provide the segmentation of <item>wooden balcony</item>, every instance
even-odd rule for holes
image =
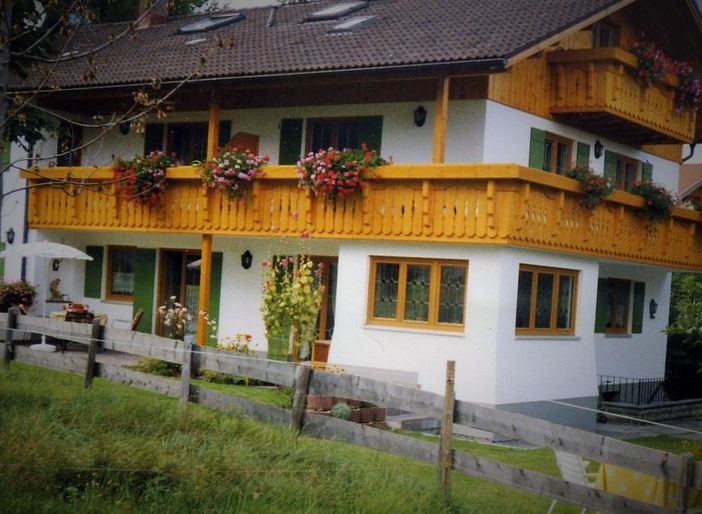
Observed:
[[[695,139],[696,126],[695,113],[687,112],[675,112],[674,102],[676,80],[660,85],[644,85],[634,77],[638,61],[635,56],[619,48],[604,48],[588,50],[551,51],[547,54],[551,75],[550,112],[558,118],[583,129],[634,145],[655,144],[690,143]]]
[[[417,164],[381,167],[366,190],[345,200],[330,204],[298,188],[293,166],[267,166],[265,177],[256,181],[243,197],[230,201],[227,194],[203,190],[193,167],[169,168],[166,196],[160,207],[149,207],[122,200],[115,193],[109,168],[75,168],[70,171],[75,185],[59,187],[50,181],[66,176],[67,168],[53,168],[23,173],[33,183],[29,195],[29,223],[32,228],[207,234],[270,237],[291,237],[509,245],[702,271],[702,215],[692,210],[676,209],[673,218],[652,228],[640,214],[643,198],[617,191],[603,204],[591,211],[580,206],[579,184],[571,179],[511,164]]]

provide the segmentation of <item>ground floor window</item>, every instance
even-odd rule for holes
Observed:
[[[371,257],[370,297],[368,311],[368,322],[378,324],[392,324],[425,328],[436,328],[450,330],[460,330],[464,327],[465,296],[467,273],[467,262],[433,259],[404,259],[381,257]]]
[[[134,247],[114,246],[109,246],[108,250],[106,284],[106,299],[121,301],[132,301],[134,293],[135,277],[135,258],[136,250]]]
[[[521,265],[519,271],[516,321],[515,326],[517,335],[574,335],[575,305],[578,272],[574,270]]]
[[[610,334],[642,333],[645,287],[645,283],[616,278],[606,278],[598,280],[598,286],[596,310],[596,321],[595,332]]]

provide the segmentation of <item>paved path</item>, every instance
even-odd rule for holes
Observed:
[[[619,439],[632,439],[642,437],[653,437],[661,435],[667,435],[686,438],[687,439],[702,440],[702,417],[684,419],[667,421],[654,424],[641,424],[614,422],[600,423],[597,427],[597,433],[603,435]]]

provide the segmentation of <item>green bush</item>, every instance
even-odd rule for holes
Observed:
[[[181,365],[160,360],[153,358],[142,358],[133,366],[130,367],[136,371],[168,377],[178,377],[181,373]]]
[[[346,403],[340,402],[332,406],[331,412],[331,416],[337,418],[345,420],[349,420],[351,416],[351,409]]]

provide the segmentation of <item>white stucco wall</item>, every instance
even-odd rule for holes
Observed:
[[[594,158],[594,144],[598,139],[603,143],[605,151],[611,151],[641,161],[647,161],[653,164],[653,180],[672,192],[677,192],[679,168],[678,164],[632,147],[609,140],[561,123],[549,120],[491,101],[486,101],[484,162],[513,163],[529,166],[530,131],[532,127],[547,131],[575,141],[579,141],[590,145],[590,165],[597,174],[604,174],[604,155],[597,159]]]
[[[303,107],[224,110],[220,113],[220,120],[232,120],[232,136],[240,131],[260,135],[260,153],[268,155],[273,163],[278,163],[280,120],[287,118],[306,118],[376,116],[383,116],[382,155],[399,163],[430,162],[432,157],[434,102],[421,102],[427,110],[427,120],[423,127],[415,127],[412,114],[420,103],[407,102],[358,105],[338,105]],[[483,149],[483,129],[485,113],[485,100],[464,100],[450,102],[448,123],[447,162],[481,162]],[[126,136],[113,131],[83,152],[82,165],[106,165],[111,163],[114,155],[129,159],[134,155],[143,153],[143,136],[130,131]],[[186,122],[207,122],[207,111],[173,113],[161,121],[167,123]],[[97,136],[97,129],[86,129],[84,133],[84,141]],[[304,137],[300,152],[304,152]]]
[[[629,378],[663,378],[665,371],[665,364],[667,337],[663,331],[667,325],[669,313],[669,304],[671,280],[671,273],[661,269],[641,266],[634,266],[617,263],[603,263],[600,267],[600,278],[614,278],[645,282],[645,294],[643,324],[642,334],[613,335],[595,334],[595,345],[597,360],[598,374]],[[652,298],[658,305],[658,311],[652,320],[649,315],[649,305]]]

